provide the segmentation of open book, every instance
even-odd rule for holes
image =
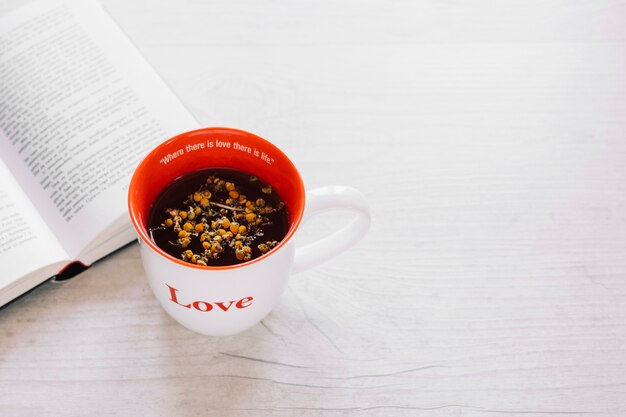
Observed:
[[[148,151],[162,141],[184,131],[199,128],[198,124],[133,46],[98,3],[92,0],[56,0],[35,2],[0,18],[0,266],[0,306],[54,275],[75,260],[88,265],[136,238],[127,213],[127,187],[134,168]]]

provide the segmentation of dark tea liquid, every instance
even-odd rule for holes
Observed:
[[[175,257],[191,263],[210,266],[220,266],[240,264],[263,255],[277,245],[286,236],[289,226],[287,212],[281,199],[271,186],[249,173],[233,169],[219,168],[197,171],[180,177],[168,185],[160,194],[152,205],[148,223],[149,233],[152,239],[162,250]],[[239,224],[239,230],[233,225]],[[241,234],[241,225],[245,228]]]

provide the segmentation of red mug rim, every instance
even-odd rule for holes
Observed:
[[[165,141],[157,146],[144,157],[135,170],[129,184],[128,199],[128,208],[131,221],[141,240],[150,247],[153,251],[166,259],[182,266],[206,271],[231,270],[249,266],[267,258],[284,246],[293,236],[301,223],[304,211],[305,201],[305,189],[301,176],[292,161],[277,147],[270,142],[258,136],[243,130],[225,127],[210,127],[184,132]],[[147,218],[152,204],[163,188],[175,179],[196,170],[191,169],[176,175],[172,178],[166,179],[154,173],[155,166],[159,164],[160,157],[167,149],[180,142],[185,142],[194,137],[215,137],[219,135],[223,135],[247,140],[268,151],[267,154],[274,156],[279,167],[273,168],[268,166],[264,172],[250,172],[273,186],[281,196],[283,200],[291,199],[291,204],[285,203],[288,210],[289,220],[289,228],[287,233],[277,246],[270,251],[258,257],[244,263],[221,266],[202,266],[186,262],[169,254],[157,246],[147,233]],[[146,193],[141,191],[142,187],[146,181],[160,181],[163,185],[157,190],[149,191],[153,198],[145,198]],[[289,172],[273,173],[274,179],[278,176],[286,178],[290,181],[280,181],[278,189],[273,182],[266,179],[274,168]],[[280,191],[281,187],[293,186],[295,195],[289,195],[287,199]],[[222,167],[229,164],[218,164],[212,163],[203,168]],[[227,158],[231,164],[236,165],[231,158]],[[244,170],[231,165],[232,168]],[[254,161],[248,158],[249,163]],[[145,207],[147,201],[148,207]]]

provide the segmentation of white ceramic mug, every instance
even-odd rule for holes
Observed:
[[[182,325],[201,334],[218,336],[238,333],[260,322],[278,302],[290,274],[300,272],[331,258],[352,246],[367,232],[370,222],[370,212],[363,194],[352,187],[330,186],[305,192],[302,180],[296,168],[286,155],[271,143],[248,132],[227,128],[204,128],[179,135],[161,144],[146,156],[134,173],[129,188],[129,211],[132,222],[139,236],[140,250],[145,270],[152,290],[166,312]],[[176,178],[205,168],[233,168],[255,175],[272,186],[284,202],[288,213],[289,227],[287,234],[275,248],[261,256],[240,264],[216,267],[194,265],[169,255],[155,244],[150,238],[147,225],[151,206],[161,191]],[[301,247],[295,245],[293,238],[303,220],[328,209],[352,210],[356,215],[351,222],[323,239]]]

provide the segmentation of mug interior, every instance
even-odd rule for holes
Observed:
[[[301,221],[305,203],[305,192],[302,180],[296,168],[286,155],[270,142],[248,132],[230,128],[204,128],[179,135],[159,145],[144,158],[137,168],[131,180],[129,188],[129,211],[131,220],[141,239],[155,251],[168,259],[189,267],[205,269],[227,269],[245,266],[264,258],[285,244],[294,234]],[[241,264],[222,266],[199,266],[185,262],[170,255],[161,249],[150,239],[147,226],[152,204],[166,186],[181,176],[206,168],[232,168],[255,175],[270,185],[285,203],[289,224],[288,232],[275,249],[259,257]]]

